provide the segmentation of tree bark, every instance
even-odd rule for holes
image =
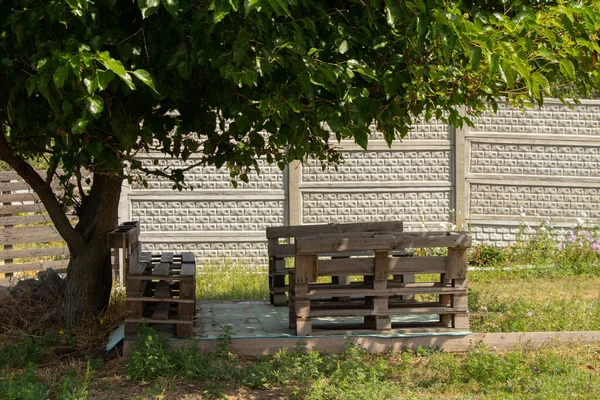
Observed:
[[[95,318],[106,310],[109,303],[112,284],[112,277],[110,257],[110,252],[106,235],[118,225],[118,207],[121,190],[122,178],[118,176],[95,174],[90,194],[85,199],[79,217],[79,221],[75,229],[83,238],[86,244],[84,250],[70,249],[71,255],[67,276],[67,285],[65,309],[65,323],[68,328],[78,327],[87,317]]]

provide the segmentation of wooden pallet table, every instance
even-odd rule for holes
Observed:
[[[268,227],[266,233],[268,241],[269,263],[269,287],[271,303],[278,306],[288,305],[289,284],[285,281],[290,273],[294,268],[295,242],[296,238],[322,235],[327,234],[338,234],[362,232],[371,232],[390,233],[403,231],[403,223],[399,221],[387,221],[381,222],[334,224],[325,224],[277,227]],[[320,255],[342,260],[352,257],[373,255],[371,251],[346,251],[333,254],[324,254]],[[330,277],[333,284],[342,285],[350,284],[350,277],[344,274]],[[395,276],[396,280],[402,282],[412,282],[413,278],[410,274],[400,275]],[[401,256],[410,254],[400,249],[392,253],[396,256]],[[348,297],[343,296],[330,299],[334,301],[351,301]]]
[[[382,234],[364,232],[360,233],[330,234],[307,238],[297,238],[295,245],[295,269],[290,272],[290,327],[300,336],[319,334],[362,333],[382,333],[400,330],[414,332],[447,331],[466,331],[469,327],[467,300],[467,251],[471,244],[471,235],[463,232],[419,232]],[[420,257],[416,256],[392,257],[392,252],[402,248],[448,248],[447,256]],[[317,278],[322,276],[362,276],[364,280],[344,285],[317,282]],[[338,259],[323,259],[322,255],[350,251],[370,251],[374,255],[369,257]],[[392,323],[392,316],[413,316],[422,314],[437,315],[437,320],[430,322],[406,322]],[[313,325],[313,318],[326,317],[331,320],[347,317],[362,318],[362,322],[348,323],[338,322]],[[401,282],[392,278],[397,275],[421,275],[428,278],[416,279],[420,282]],[[320,300],[333,297],[349,297],[351,301],[335,305]]]
[[[193,320],[195,313],[195,287],[196,266],[194,253],[188,252],[176,254],[170,252],[164,252],[160,254],[143,253],[139,255],[136,265],[131,268],[127,275],[127,298],[126,302],[127,316],[125,323],[125,336],[135,336],[138,332],[143,321],[151,325],[170,325],[174,327],[176,337],[183,338],[193,337]]]

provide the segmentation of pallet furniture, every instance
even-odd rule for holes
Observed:
[[[318,334],[363,333],[376,333],[410,331],[466,331],[469,327],[467,300],[467,251],[471,244],[471,236],[464,232],[406,232],[402,233],[353,233],[320,235],[308,238],[296,238],[295,249],[295,269],[290,271],[290,327],[299,336]],[[447,248],[447,256],[428,256],[390,257],[391,252],[398,249],[423,248],[443,248]],[[314,283],[319,276],[351,276],[363,276],[363,281],[347,285],[325,284]],[[363,322],[349,324],[337,323],[313,326],[312,319],[318,317],[363,317]],[[375,254],[371,257],[336,259],[322,259],[320,255],[350,251],[370,251]],[[424,315],[437,315],[436,320],[431,322],[410,322],[392,323],[391,317],[398,315]],[[436,276],[424,282],[412,283],[400,283],[389,278],[397,274],[422,274],[426,277]],[[353,302],[339,305],[319,304],[318,299],[349,295]],[[414,295],[412,301],[397,296]]]
[[[277,306],[288,305],[287,295],[290,286],[286,283],[286,278],[293,269],[293,261],[295,253],[295,238],[300,237],[328,234],[339,234],[359,232],[403,232],[403,223],[399,221],[387,221],[382,222],[335,224],[326,224],[276,227],[267,227],[266,232],[268,243],[269,269],[269,287],[271,303]],[[341,258],[347,258],[353,256],[369,255],[368,251],[348,251],[344,252],[338,252],[332,257]],[[337,284],[349,284],[349,276],[332,276],[332,281]],[[403,282],[412,282],[413,277],[409,274],[395,276],[397,280]],[[405,251],[400,250],[393,253],[398,256],[407,255]],[[343,297],[337,300],[344,300]]]
[[[139,241],[139,236],[140,232],[139,221],[131,221],[122,223],[115,229],[108,234],[108,240],[111,251],[113,274],[113,278],[117,278],[122,287],[126,285],[126,281],[125,277],[131,266],[137,263],[138,256],[141,250],[141,244]]]
[[[164,252],[160,254],[155,254],[140,251],[139,232],[139,223],[135,221],[122,224],[109,234],[109,244],[112,249],[117,249],[122,272],[125,276],[126,290],[126,305],[125,336],[134,336],[138,333],[143,321],[155,327],[165,327],[175,328],[175,336],[181,338],[189,338],[193,336],[193,319],[195,315],[196,266],[194,253],[188,252],[176,254],[170,252]]]
[[[136,264],[127,274],[127,298],[126,302],[127,316],[125,322],[125,333],[127,337],[138,334],[142,320],[151,325],[169,325],[176,328],[176,337],[183,338],[189,338],[193,336],[193,318],[195,314],[195,276],[196,267],[194,254],[190,252],[175,254],[171,252],[165,252],[161,254],[141,253]]]

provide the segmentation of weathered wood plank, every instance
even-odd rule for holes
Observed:
[[[407,232],[403,233],[395,233],[390,237],[381,237],[368,233],[336,235],[321,235],[317,238],[297,238],[296,245],[296,254],[313,254],[325,252],[361,250],[385,250],[390,251],[405,248],[426,248],[437,247],[460,248],[467,248],[471,246],[471,237],[469,234],[460,232]]]
[[[69,256],[69,251],[67,247],[51,247],[49,248],[26,249],[22,250],[6,250],[0,251],[0,260],[7,259],[29,258],[36,257],[63,256]]]
[[[25,193],[0,194],[0,203],[26,203],[38,201],[40,200],[39,196],[33,192],[29,192]],[[9,204],[4,204],[7,205]]]
[[[0,215],[15,215],[21,213],[45,213],[46,209],[42,203],[34,203],[36,204],[14,205],[6,205],[0,206]]]
[[[35,224],[40,223],[52,223],[50,216],[47,214],[35,214],[37,215],[17,216],[0,216],[0,226],[4,226],[9,225],[11,226],[18,225]],[[68,218],[72,221],[78,220],[77,217],[73,215],[69,215]]]
[[[467,313],[466,309],[440,307],[435,307],[431,306],[425,307],[416,307],[398,307],[390,308],[387,310],[381,311],[377,311],[366,309],[344,309],[322,310],[318,309],[314,310],[310,309],[310,317],[332,317],[355,316],[369,316],[386,315],[391,316],[395,315],[418,314],[448,314]]]
[[[26,182],[22,181],[17,181],[19,182],[0,182],[0,191],[11,191],[26,190],[30,190],[29,186]]]
[[[182,264],[195,264],[195,256],[193,252],[182,252],[181,257],[182,261]]]
[[[267,239],[296,237],[319,234],[336,234],[352,232],[367,232],[388,231],[403,232],[403,222],[399,221],[385,221],[383,222],[377,222],[355,223],[307,225],[293,226],[267,227],[266,231]]]
[[[391,274],[424,274],[443,273],[446,269],[446,256],[425,256],[423,257],[405,257],[391,258],[389,270]]]
[[[173,263],[174,257],[174,253],[172,252],[163,252],[161,255],[161,263]]]
[[[18,237],[30,235],[37,235],[35,236],[44,235],[50,235],[54,234],[59,235],[57,229],[52,225],[42,225],[38,226],[13,227],[7,228],[0,228],[0,237],[7,237],[5,238],[14,237]]]
[[[304,283],[313,282],[317,280],[318,274],[318,258],[316,254],[311,254],[307,255],[297,255],[295,259],[295,283]]]
[[[388,288],[376,290],[371,288],[367,285],[334,285],[318,284],[310,285],[307,294],[313,298],[344,296],[388,296],[408,294],[459,294],[466,293],[466,289],[457,288],[439,283],[394,283],[388,282]]]
[[[37,235],[15,236],[10,236],[8,237],[0,236],[0,245],[28,244],[35,243],[62,243],[63,239],[57,234],[51,234],[47,235]]]
[[[448,251],[446,271],[447,277],[451,279],[465,279],[467,272],[467,249],[450,249],[449,247]]]
[[[57,260],[53,261],[34,262],[26,263],[22,263],[20,264],[16,263],[12,264],[0,265],[0,273],[12,273],[17,272],[38,271],[44,270],[49,268],[58,269],[63,269],[68,266],[69,260]]]
[[[190,276],[191,277],[195,276],[195,272],[196,268],[195,264],[191,263],[184,263],[186,264],[182,264],[180,274],[181,278],[182,277]]]
[[[152,277],[165,277],[169,276],[169,274],[170,264],[166,263],[158,263],[154,268],[152,273]]]

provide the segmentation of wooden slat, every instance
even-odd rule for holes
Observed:
[[[307,255],[297,255],[295,259],[295,283],[304,283],[313,282],[317,280],[318,274],[318,259],[316,255]]]
[[[266,231],[267,239],[296,237],[319,234],[335,234],[353,232],[371,232],[384,231],[403,232],[403,223],[400,221],[386,221],[384,222],[350,223],[340,224],[329,224],[307,225],[293,226],[271,227],[267,227]]]
[[[30,190],[30,188],[27,183],[23,181],[18,181],[20,182],[0,182],[0,191],[11,191],[26,190]]]
[[[184,263],[186,264],[182,264],[180,274],[180,276],[184,277],[185,276],[194,276],[196,267],[195,264],[189,263]]]
[[[14,237],[18,237],[30,235],[49,235],[54,234],[59,235],[56,229],[53,225],[42,225],[40,226],[32,226],[9,228],[0,228],[0,237],[7,237],[5,238]]]
[[[38,201],[40,200],[39,196],[33,192],[27,192],[29,193],[24,193],[2,194],[0,196],[0,202],[5,203],[18,203]]]
[[[44,270],[50,268],[59,269],[63,269],[68,266],[69,260],[58,260],[54,261],[34,262],[28,263],[0,265],[0,273],[9,273],[20,272],[35,271]]]
[[[152,319],[156,320],[160,320],[164,321],[169,319],[169,312],[170,304],[168,303],[157,303],[153,313],[152,315]]]
[[[369,233],[334,235],[321,235],[317,238],[305,239],[307,238],[297,238],[296,245],[296,254],[313,254],[325,252],[360,250],[394,250],[406,248],[420,248],[441,247],[466,248],[471,246],[471,237],[468,233],[458,232],[407,232],[405,233],[395,233],[390,237],[374,237],[375,235]]]
[[[3,182],[11,180],[17,180],[22,181],[23,179],[16,172],[11,170],[12,171],[4,171],[0,172],[0,182]]]
[[[128,296],[126,301],[154,302],[175,303],[194,304],[196,303],[195,299],[170,298],[143,297],[136,297]]]
[[[0,226],[13,225],[20,225],[42,223],[52,223],[50,216],[47,214],[37,214],[35,215],[22,216],[0,217]],[[77,217],[69,214],[68,218],[72,221],[77,220]]]
[[[142,252],[139,257],[138,260],[138,262],[143,263],[148,263],[152,262],[152,254],[149,252]]]
[[[6,250],[0,251],[0,260],[7,259],[11,259],[26,258],[35,257],[58,256],[69,256],[69,251],[67,247],[51,247],[49,248],[38,248],[34,249],[14,250]]]
[[[426,257],[406,257],[392,258],[390,261],[390,266],[389,271],[393,274],[423,274],[444,273],[446,270],[446,256],[428,256]]]
[[[404,284],[388,282],[388,288],[377,290],[369,288],[367,285],[341,285],[334,287],[325,284],[309,285],[308,295],[315,298],[322,297],[351,296],[387,296],[409,294],[461,294],[466,293],[466,289],[461,288],[457,288],[439,283],[416,283]]]
[[[129,246],[136,242],[137,242],[139,234],[138,228],[135,226],[121,226],[107,234],[108,236],[109,246],[112,248],[124,248]]]
[[[466,277],[468,260],[467,259],[467,249],[448,249],[447,264],[447,269],[446,273],[448,278],[453,279],[465,279]]]
[[[171,298],[170,286],[168,282],[160,281],[162,282],[157,282],[155,286],[154,297],[166,299],[167,298]]]
[[[169,275],[169,272],[170,264],[164,263],[160,263],[155,266],[153,271],[152,274],[153,277],[165,277]]]
[[[190,263],[195,263],[195,256],[193,252],[184,252],[181,254],[182,262],[183,263],[185,264]]]
[[[272,256],[287,257],[291,257],[294,255],[295,249],[295,244],[278,244],[273,247],[269,247],[269,255]]]
[[[35,203],[37,204],[16,205],[0,206],[0,215],[13,215],[21,213],[45,213],[45,206],[41,203]]]
[[[406,307],[395,307],[384,311],[378,312],[367,309],[346,309],[324,310],[310,310],[310,317],[331,317],[354,316],[368,316],[387,315],[391,316],[395,315],[418,314],[448,314],[467,313],[466,309],[451,308],[430,306],[421,307],[410,306]]]
[[[165,252],[161,254],[161,263],[173,263],[174,257],[174,256],[173,252]]]
[[[319,260],[319,276],[353,276],[357,275],[370,276],[374,275],[374,258],[370,257],[368,258],[348,258],[325,260]]]
[[[164,320],[149,318],[150,319],[146,318],[145,317],[144,322],[154,324],[193,324],[193,321],[186,320],[168,319]],[[131,319],[129,318],[124,320],[127,323],[131,323],[142,322],[138,319]]]
[[[48,235],[32,235],[16,237],[6,237],[0,236],[0,245],[22,244],[41,243],[55,243],[63,242],[63,239],[57,234]]]
[[[147,267],[147,263],[137,262],[139,263],[135,264],[131,267],[129,271],[129,275],[139,275],[143,274]]]

